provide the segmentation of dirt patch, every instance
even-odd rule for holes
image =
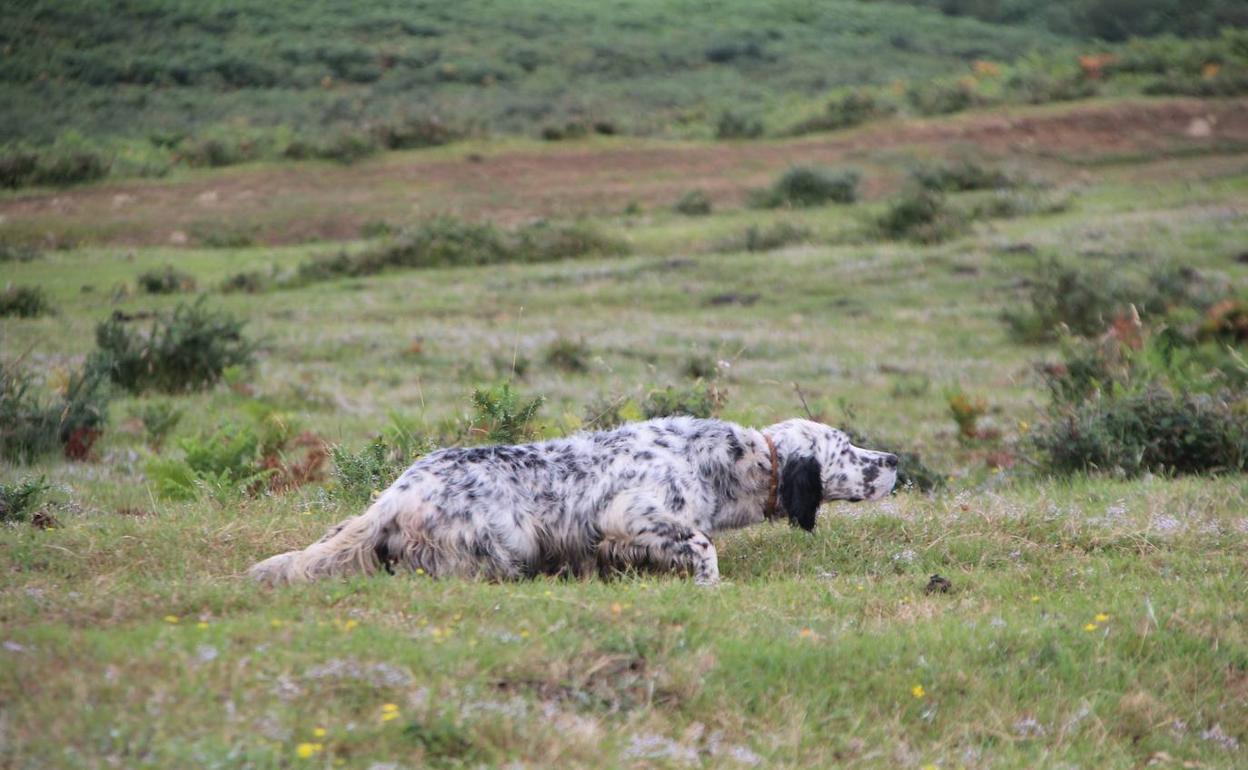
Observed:
[[[536,218],[619,212],[631,201],[667,206],[688,189],[702,188],[716,204],[739,205],[750,188],[764,185],[787,166],[797,163],[838,164],[889,148],[967,145],[989,154],[1043,157],[1059,162],[1103,155],[1197,150],[1216,141],[1228,146],[1248,142],[1248,100],[1207,101],[1171,100],[1004,110],[933,120],[894,121],[845,132],[785,141],[650,145],[642,147],[567,146],[472,157],[472,162],[416,152],[394,154],[347,168],[301,163],[280,167],[243,167],[193,175],[189,180],[170,182],[130,181],[64,191],[32,193],[0,202],[0,220],[25,234],[75,233],[90,242],[135,245],[184,245],[187,232],[210,223],[255,229],[257,242],[271,244],[356,238],[369,220],[405,221],[439,211],[508,224]],[[872,173],[864,186],[867,199],[890,193],[899,179]],[[1188,127],[1198,118],[1213,127],[1210,137],[1191,138]]]

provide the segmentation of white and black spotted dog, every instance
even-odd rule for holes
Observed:
[[[384,491],[364,514],[341,522],[309,548],[277,555],[253,566],[250,574],[263,581],[278,583],[357,573],[422,569],[427,575],[509,579],[544,574],[586,574],[633,568],[673,569],[692,574],[698,583],[713,584],[720,578],[712,536],[780,516],[807,530],[814,529],[817,509],[824,500],[874,500],[890,493],[896,481],[897,456],[852,446],[845,433],[819,423],[795,418],[757,431],[723,421],[678,417],[661,419],[527,445],[443,449],[421,458]]]

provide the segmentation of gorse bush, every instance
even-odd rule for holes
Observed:
[[[29,478],[18,481],[6,482],[0,481],[0,523],[8,523],[25,521],[33,510],[37,507],[39,500],[51,487],[43,476],[37,479]]]
[[[641,405],[642,410],[646,419],[682,415],[703,418],[711,418],[723,407],[726,397],[724,392],[712,382],[699,381],[686,386],[671,386],[661,389],[652,390]]]
[[[1176,394],[1160,388],[1117,397],[1087,400],[1035,432],[1033,440],[1050,470],[1058,473],[1113,471],[1132,476],[1147,472],[1175,474],[1241,472],[1248,468],[1248,414],[1241,405],[1207,394]]]
[[[976,190],[999,189],[1017,186],[1016,180],[1002,170],[981,164],[971,159],[963,159],[953,162],[917,166],[909,172],[911,177],[921,188],[941,192],[958,192]]]
[[[895,105],[881,100],[871,93],[856,91],[829,101],[823,113],[808,118],[792,126],[784,133],[791,136],[797,136],[812,133],[837,130],[855,126],[871,120],[894,114],[897,109]]]
[[[0,294],[0,317],[34,318],[51,313],[52,308],[46,293],[41,287],[21,286],[7,286]]]
[[[761,137],[764,131],[761,121],[732,111],[724,111],[717,120],[715,127],[715,135],[717,139],[722,140],[751,139]]]
[[[609,256],[625,254],[629,249],[625,242],[605,235],[587,223],[559,225],[539,221],[508,233],[486,223],[475,223],[448,216],[440,216],[401,231],[378,246],[354,254],[345,252],[301,263],[291,284],[298,285],[337,278],[373,275],[387,269],[467,266],[552,261],[589,256]]]
[[[434,448],[434,444],[412,422],[393,412],[388,427],[375,439],[357,453],[341,445],[332,447],[333,483],[331,494],[336,498],[358,502],[367,501],[378,492],[385,489],[414,461]]]
[[[13,461],[28,462],[59,450],[69,459],[85,459],[101,434],[107,419],[109,395],[105,379],[90,368],[70,375],[62,392],[51,399],[45,399],[35,390],[33,381],[16,363],[0,364],[0,456]]]
[[[136,393],[151,389],[167,392],[179,392],[207,388],[218,382],[227,368],[249,366],[254,358],[254,345],[243,336],[244,322],[223,311],[210,310],[202,297],[192,304],[180,304],[169,317],[155,318],[146,332],[134,330],[117,314],[96,327],[97,350],[89,357],[88,364],[125,389]]]
[[[876,224],[881,234],[889,239],[904,239],[926,244],[938,243],[957,236],[964,232],[967,226],[966,218],[955,209],[949,206],[941,193],[920,187],[907,192],[892,202],[876,220]]]
[[[195,291],[196,286],[196,279],[188,273],[177,270],[168,264],[164,268],[145,271],[139,274],[136,280],[138,287],[144,292],[150,294],[166,294]]]
[[[813,231],[803,226],[786,222],[778,222],[768,226],[749,225],[740,235],[722,240],[714,246],[717,252],[728,253],[744,251],[753,252],[771,251],[795,244],[809,242],[813,237]]]
[[[797,166],[786,171],[770,188],[753,193],[749,202],[755,207],[762,208],[792,207],[796,208],[819,206],[831,203],[849,204],[857,201],[861,173],[851,169],[835,169],[805,166]]]
[[[712,212],[712,202],[709,196],[702,190],[690,190],[682,195],[673,206],[675,212],[688,216],[706,216]]]
[[[474,390],[471,398],[475,414],[468,432],[470,436],[482,437],[491,443],[500,444],[518,444],[531,440],[536,435],[537,427],[534,421],[545,399],[540,396],[527,401],[506,381],[488,388]]]
[[[582,340],[577,340],[561,337],[553,341],[546,349],[544,356],[546,363],[566,373],[583,373],[589,371],[592,352],[589,346]]]
[[[1054,338],[1063,327],[1075,335],[1092,336],[1102,333],[1114,319],[1128,313],[1133,307],[1140,313],[1161,316],[1180,306],[1203,310],[1222,297],[1222,289],[1191,269],[1184,267],[1159,267],[1146,274],[1110,267],[1081,266],[1051,259],[1041,263],[1030,283],[1026,307],[1005,311],[1003,317],[1015,337],[1022,341],[1036,341]]]
[[[29,244],[0,239],[0,263],[9,262],[28,262],[42,258],[43,254],[37,247]]]
[[[177,406],[173,401],[167,400],[144,402],[136,411],[136,415],[143,425],[146,444],[155,450],[159,450],[180,421],[184,415],[184,410]]]

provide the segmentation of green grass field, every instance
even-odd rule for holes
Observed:
[[[256,367],[205,393],[117,398],[93,460],[0,464],[0,482],[47,475],[50,529],[8,523],[0,535],[0,767],[788,767],[1019,768],[1245,767],[1248,759],[1248,482],[1244,477],[1048,477],[1023,461],[1003,469],[995,455],[1018,455],[1049,403],[1035,364],[1056,358],[1057,347],[1013,342],[1000,315],[1026,301],[1028,277],[1050,255],[1126,272],[1175,263],[1241,287],[1248,285],[1248,156],[1240,143],[1196,143],[1155,123],[1094,119],[1113,143],[1063,128],[1061,152],[1008,135],[979,144],[977,158],[1043,182],[1063,211],[975,221],[964,235],[932,247],[877,238],[871,226],[916,160],[977,150],[929,132],[970,130],[960,119],[933,121],[889,144],[841,147],[841,163],[865,169],[867,198],[853,206],[768,210],[742,208],[741,188],[771,179],[802,154],[831,158],[823,145],[759,141],[747,170],[719,161],[685,177],[661,161],[604,177],[593,165],[613,152],[664,153],[659,146],[499,147],[498,162],[533,171],[571,165],[612,194],[576,210],[583,221],[631,244],[632,255],[540,264],[407,270],[250,295],[216,293],[219,281],[243,269],[285,268],[345,246],[287,234],[266,245],[215,249],[166,246],[166,223],[108,202],[120,195],[201,196],[205,185],[232,189],[270,173],[265,167],[187,174],[166,181],[6,198],[1,234],[74,235],[82,245],[3,265],[4,283],[43,287],[57,314],[34,319],[0,318],[0,352],[7,363],[19,358],[52,390],[94,348],[94,327],[114,312],[166,311],[187,297],[135,294],[136,275],[170,263],[194,276],[211,304],[242,317],[261,350]],[[143,405],[172,399],[187,412],[165,449],[266,403],[328,441],[359,449],[397,413],[431,429],[466,417],[473,388],[510,376],[515,360],[530,362],[517,388],[547,397],[539,432],[552,436],[579,428],[590,404],[690,383],[690,359],[718,360],[723,418],[759,426],[804,413],[794,382],[814,412],[917,451],[948,480],[941,493],[902,492],[879,503],[826,505],[813,535],[771,524],[717,538],[723,586],[700,590],[681,577],[643,574],[583,582],[546,579],[504,585],[398,576],[261,590],[241,575],[257,559],[307,543],[360,506],[339,501],[319,482],[287,493],[176,503],[158,498],[144,472],[151,451],[136,416]],[[443,205],[502,222],[545,207],[530,185],[502,180],[492,192],[448,190]],[[395,186],[444,173],[443,151],[381,159],[364,171]],[[781,222],[809,228],[807,241],[769,252],[725,251],[724,240]],[[982,424],[1000,434],[989,443],[960,441],[947,400],[958,389],[989,405]],[[710,216],[684,217],[670,210],[675,190],[704,183],[715,195]],[[586,344],[588,370],[569,373],[546,362],[547,349],[560,338]],[[1228,116],[1216,130],[1239,138],[1242,100],[1198,106]],[[1042,108],[998,118],[1018,128],[1052,113]],[[933,572],[952,580],[951,593],[924,592]],[[951,194],[951,205],[971,208],[985,193]]]

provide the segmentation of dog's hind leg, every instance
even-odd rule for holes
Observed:
[[[604,520],[603,537],[599,547],[600,562],[609,568],[645,567],[674,570],[693,575],[696,584],[713,585],[720,581],[716,549],[708,536],[655,506],[648,504],[639,496],[631,496],[625,500],[616,500]]]

